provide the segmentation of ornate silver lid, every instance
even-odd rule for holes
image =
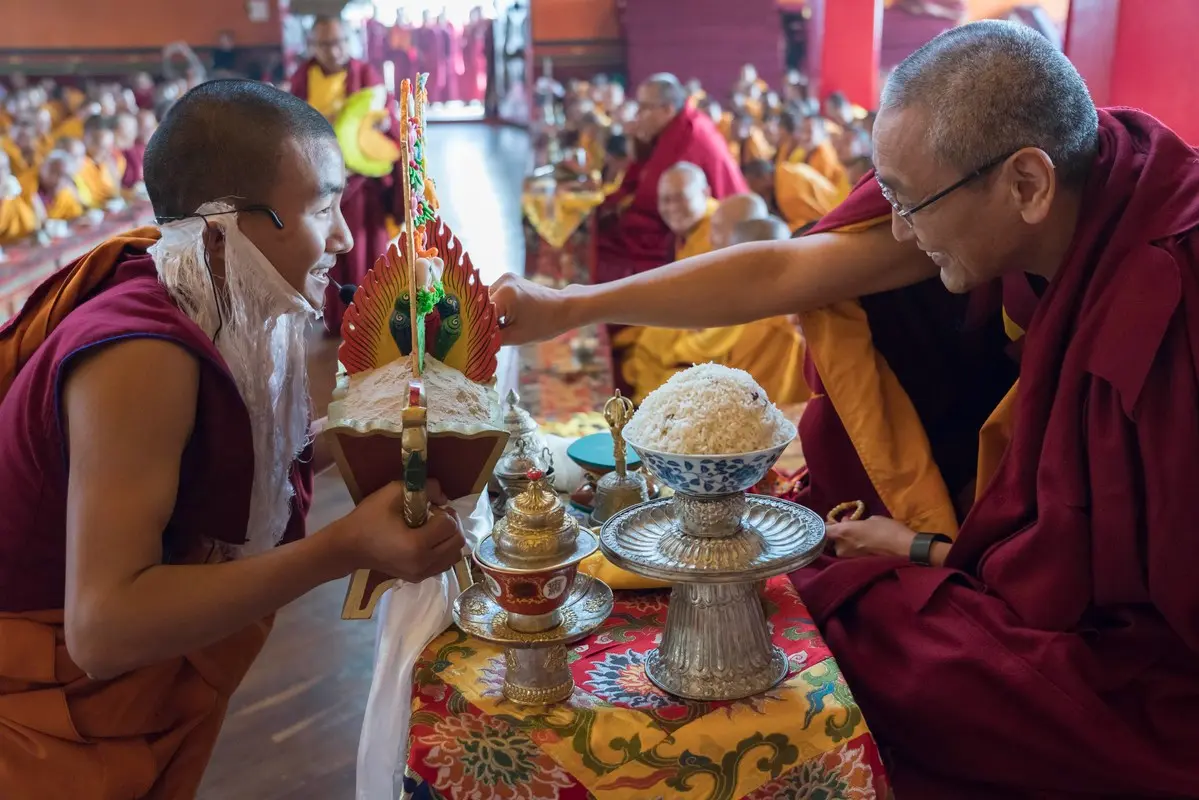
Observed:
[[[548,560],[553,562],[574,553],[579,531],[578,522],[567,513],[564,505],[550,486],[548,478],[542,471],[534,469],[527,472],[528,486],[522,492],[507,502],[505,517],[496,526],[494,532],[495,548],[499,557],[513,560],[523,566],[531,566],[530,562]]]

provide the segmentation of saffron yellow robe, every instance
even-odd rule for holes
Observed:
[[[830,181],[836,189],[838,194],[837,204],[843,201],[848,195],[852,187],[849,181],[847,171],[840,161],[830,140],[826,139],[805,155],[803,161]]]
[[[331,74],[326,74],[319,65],[313,64],[308,70],[308,102],[330,121],[336,119],[347,99],[346,90],[347,70]]]
[[[23,195],[30,201],[37,192],[39,178],[38,171],[41,164],[37,161],[30,161],[11,138],[0,138],[0,146],[9,157],[11,171],[21,185]]]
[[[796,326],[786,317],[776,317],[741,325],[698,330],[687,330],[660,328],[625,328],[613,339],[613,346],[622,351],[621,374],[632,389],[634,402],[639,403],[652,391],[664,383],[673,375],[695,364],[711,362],[745,370],[751,374],[775,403],[794,403],[806,400],[810,393],[803,378],[804,342]],[[712,250],[710,239],[711,216],[718,204],[712,201],[705,217],[684,239],[676,251],[676,260],[704,254]]]
[[[38,216],[33,202],[23,194],[0,200],[0,245],[10,244],[32,235],[37,232],[39,225]]]
[[[72,221],[82,216],[85,210],[77,192],[73,187],[65,186],[58,190],[46,205],[46,215],[48,219]]]
[[[120,176],[114,175],[113,170],[108,164],[101,164],[89,157],[84,159],[83,163],[74,180],[81,200],[88,209],[103,209],[107,203],[120,197]]]
[[[787,223],[792,232],[821,218],[838,206],[845,198],[840,189],[810,165],[803,163],[784,162],[775,166],[775,204],[779,213]]]

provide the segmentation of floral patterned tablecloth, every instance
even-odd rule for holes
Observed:
[[[774,642],[788,654],[791,670],[785,682],[765,694],[730,703],[690,702],[667,696],[648,681],[643,666],[646,655],[656,644],[665,621],[668,591],[618,592],[614,611],[601,629],[569,652],[576,688],[570,701],[549,707],[519,707],[502,698],[503,657],[501,648],[470,638],[454,629],[435,640],[423,654],[414,686],[409,790],[420,800],[505,800],[694,798],[698,800],[863,800],[888,796],[887,784],[876,745],[833,658],[786,576],[769,581],[766,596]]]

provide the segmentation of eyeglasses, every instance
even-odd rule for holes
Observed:
[[[210,217],[233,213],[256,212],[265,213],[269,215],[275,228],[279,230],[284,230],[284,223],[272,207],[261,204],[251,204],[233,210],[202,213],[194,213],[175,216],[157,216],[155,220],[156,224],[161,225],[186,219],[195,218],[205,219]]]
[[[986,164],[945,189],[910,207],[905,207],[897,201],[892,190],[885,185],[876,172],[875,177],[884,197],[892,207],[898,217],[904,220],[910,228],[915,226],[910,216],[928,207],[957,190],[973,182],[1005,162],[1020,150],[1015,150]]]

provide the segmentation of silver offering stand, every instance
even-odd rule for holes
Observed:
[[[453,607],[454,620],[465,633],[505,647],[506,670],[503,696],[516,703],[534,705],[558,702],[570,696],[574,686],[567,664],[565,646],[590,634],[606,619],[613,607],[612,591],[603,582],[578,572],[578,564],[598,549],[598,539],[587,530],[581,530],[550,486],[548,477],[538,469],[527,473],[528,488],[507,502],[507,514],[476,547],[473,557],[483,574],[483,580],[474,584],[459,597]]]
[[[770,497],[737,492],[705,496],[686,494],[676,472],[654,470],[654,454],[637,449],[655,475],[677,490],[673,498],[657,500],[620,511],[603,525],[600,544],[603,553],[618,566],[636,574],[673,583],[667,619],[660,646],[648,655],[645,667],[651,681],[666,692],[684,698],[707,701],[739,699],[766,691],[782,680],[789,671],[785,654],[773,645],[759,590],[764,579],[798,569],[814,561],[824,549],[824,525],[819,515],[799,505]],[[762,479],[760,473],[744,489]]]
[[[539,427],[529,412],[520,405],[520,398],[515,390],[510,390],[504,400],[505,413],[504,424],[509,433],[509,440],[494,469],[489,485],[489,492],[493,495],[492,510],[497,519],[505,514],[508,500],[515,497],[528,487],[527,473],[534,469],[540,470],[552,477],[554,472],[553,459],[545,439],[539,431]]]
[[[581,573],[577,578],[560,612],[561,624],[549,630],[531,633],[516,631],[509,624],[506,613],[477,582],[456,599],[453,609],[454,620],[461,630],[469,635],[504,647],[506,668],[503,695],[512,702],[523,705],[540,705],[561,702],[571,696],[574,685],[567,663],[566,647],[590,635],[603,623],[612,611],[613,597],[611,589],[601,581]]]

